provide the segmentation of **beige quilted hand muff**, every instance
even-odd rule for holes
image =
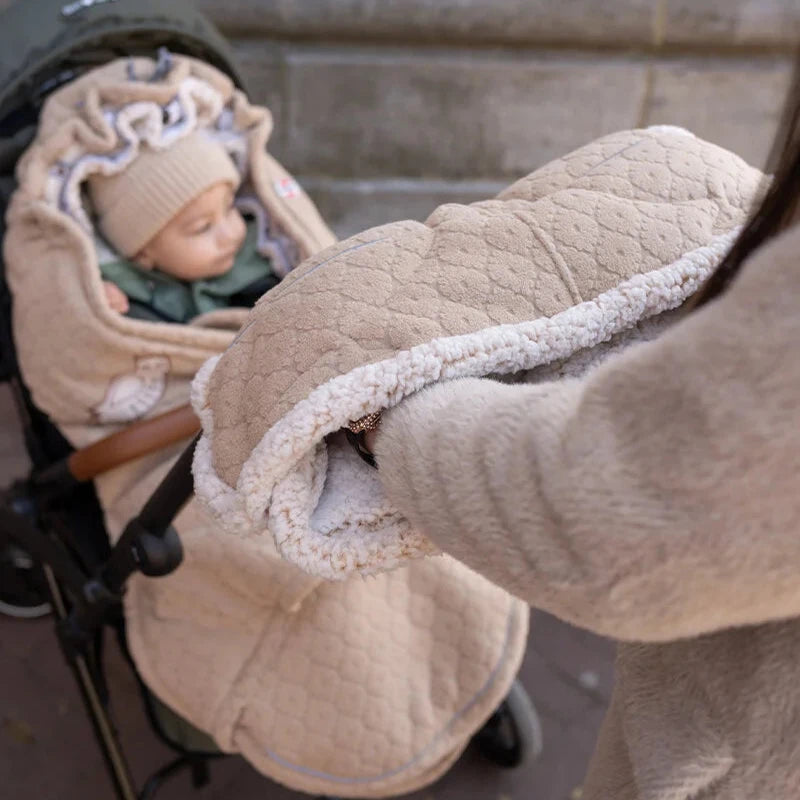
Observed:
[[[272,535],[282,555],[308,572],[328,578],[386,570],[435,550],[387,501],[377,475],[343,441],[339,431],[351,420],[392,405],[430,383],[459,377],[518,373],[576,357],[588,364],[599,345],[627,332],[635,339],[641,323],[682,305],[720,261],[764,183],[763,175],[732,154],[679,128],[659,127],[609,135],[550,164],[512,185],[495,199],[466,206],[442,205],[423,223],[407,221],[377,227],[310,257],[258,303],[231,347],[203,367],[193,383],[193,401],[204,429],[195,460],[196,493],[225,528],[247,536]]]

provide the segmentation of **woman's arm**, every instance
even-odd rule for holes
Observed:
[[[584,379],[537,386],[505,385],[487,380],[459,380],[426,389],[386,414],[375,446],[381,477],[394,504],[444,550],[536,606],[598,632],[621,639],[667,640],[731,626],[800,615],[800,257],[800,229],[795,229],[759,253],[724,298],[690,316],[657,341],[637,346],[604,364]]]

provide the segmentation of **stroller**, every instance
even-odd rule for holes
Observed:
[[[172,522],[193,495],[191,468],[194,440],[183,451],[137,515],[130,520],[112,547],[93,480],[123,465],[164,449],[182,446],[196,434],[200,425],[187,405],[131,424],[100,440],[76,450],[35,403],[22,379],[11,329],[12,299],[4,279],[0,285],[0,379],[11,385],[33,467],[30,476],[12,485],[0,495],[0,610],[20,616],[54,615],[58,640],[77,681],[119,798],[152,798],[167,778],[188,768],[196,788],[209,781],[209,760],[223,754],[213,739],[163,702],[140,680],[143,700],[155,732],[177,752],[174,760],[157,771],[138,790],[129,770],[110,715],[110,694],[103,672],[103,634],[113,630],[127,654],[123,598],[130,578],[138,573],[153,578],[169,575],[181,564],[184,548]],[[34,139],[43,103],[50,94],[99,66],[123,56],[160,56],[150,80],[157,80],[159,69],[168,69],[168,52],[194,57],[225,73],[239,88],[244,88],[223,39],[190,3],[179,0],[82,0],[64,5],[52,0],[26,0],[14,4],[4,13],[2,35],[6,66],[0,100],[0,188],[4,210],[16,188],[15,171],[18,158]],[[506,699],[475,735],[474,741],[487,756],[501,766],[516,766],[540,750],[540,734],[533,709],[521,685],[512,683]]]

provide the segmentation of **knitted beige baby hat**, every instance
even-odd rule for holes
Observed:
[[[237,188],[240,181],[239,173],[230,157],[221,145],[200,132],[194,132],[163,150],[155,150],[143,145],[135,159],[119,173],[109,176],[95,174],[88,179],[90,197],[97,213],[100,230],[111,246],[120,254],[129,258],[134,256],[183,208],[200,194],[218,183],[225,182]]]

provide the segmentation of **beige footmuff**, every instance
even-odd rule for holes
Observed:
[[[213,738],[222,750],[241,753],[266,775],[301,791],[349,797],[378,797],[414,791],[442,775],[507,692],[523,659],[529,612],[524,605],[449,558],[424,559],[367,579],[357,575],[338,582],[322,581],[280,558],[272,538],[255,531],[234,537],[194,500],[174,522],[184,544],[185,562],[165,579],[133,578],[126,599],[129,644],[142,678],[161,700]],[[104,246],[95,235],[83,185],[92,172],[114,173],[136,158],[141,143],[158,149],[200,128],[226,146],[243,176],[239,198],[258,219],[259,247],[285,279],[303,261],[306,277],[320,262],[307,260],[335,241],[307,196],[265,150],[272,123],[269,112],[254,106],[218,71],[192,59],[176,57],[163,75],[149,59],[121,60],[96,70],[55,93],[45,104],[37,137],[18,167],[19,186],[8,213],[5,253],[14,301],[14,328],[22,372],[36,402],[76,446],[84,446],[137,419],[152,416],[189,402],[190,382],[202,364],[229,346],[248,312],[237,308],[212,312],[183,325],[130,319],[113,312],[105,299],[98,266]],[[288,286],[296,302],[274,316],[273,342],[293,343],[292,350],[276,348],[285,360],[297,359],[294,376],[282,366],[272,384],[266,371],[259,374],[265,402],[264,430],[302,401],[295,378],[317,372],[322,382],[349,362],[370,336],[379,341],[373,321],[365,318],[360,342],[351,342],[332,324],[327,340],[321,328],[360,291],[345,274],[318,295],[297,294],[297,280]],[[144,503],[179,452],[174,447],[112,471],[95,482],[112,539]],[[302,454],[300,445],[286,441],[301,472],[316,488],[325,471]],[[323,428],[335,429],[333,417],[305,435],[309,452],[320,452]],[[356,501],[364,490],[356,472],[351,490]],[[429,330],[422,321],[413,325],[423,340]],[[252,399],[255,386],[237,388]],[[226,449],[240,436],[231,430]]]

